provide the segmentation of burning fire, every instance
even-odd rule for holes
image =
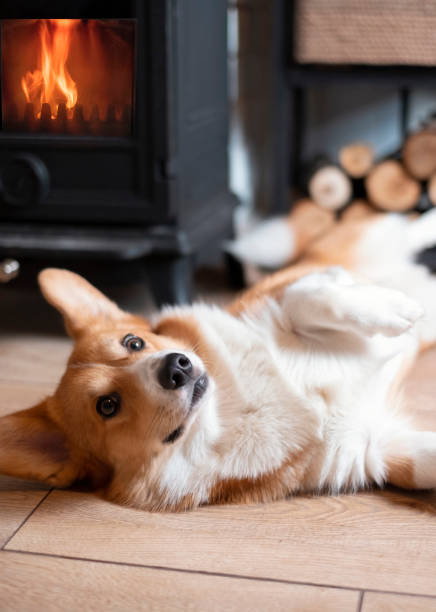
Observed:
[[[132,135],[135,65],[135,20],[126,19],[0,19],[1,56],[0,103],[0,128],[16,132],[36,133],[125,137]]]
[[[40,114],[42,103],[48,103],[53,114],[60,103],[65,103],[67,109],[72,109],[76,104],[78,95],[77,87],[66,66],[70,48],[72,29],[81,20],[63,19],[51,19],[49,20],[41,20],[39,33],[40,49],[37,69],[32,72],[28,71],[21,79],[21,86],[28,103],[34,103],[36,112]]]

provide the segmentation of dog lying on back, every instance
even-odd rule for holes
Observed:
[[[431,244],[436,234],[436,210],[414,221],[394,215],[371,215],[344,222],[325,244],[321,239],[297,265],[270,277],[240,297],[226,310],[201,304],[165,309],[153,323],[124,312],[78,275],[64,270],[45,269],[38,278],[45,298],[63,315],[67,331],[76,343],[55,394],[38,405],[0,419],[0,472],[65,487],[82,481],[109,500],[149,510],[186,510],[202,504],[277,500],[293,493],[355,491],[363,487],[388,483],[407,488],[431,488],[436,486],[436,432],[417,431],[402,407],[399,382],[421,348],[436,340],[436,283],[427,270],[413,262],[415,252]],[[378,284],[361,280],[365,276]]]

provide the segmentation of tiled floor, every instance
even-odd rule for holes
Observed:
[[[53,491],[0,476],[0,611],[83,610],[268,610],[364,610],[436,610],[436,493],[408,493],[393,489],[340,497],[296,498],[269,505],[210,507],[185,514],[153,514],[119,507],[87,495],[66,491]],[[32,404],[53,389],[70,347],[68,340],[53,334],[50,314],[36,297],[26,297],[26,314],[11,305],[13,300],[3,287],[0,293],[0,415]],[[436,350],[423,355],[408,384],[409,407],[421,415],[424,423],[436,429],[435,380]],[[33,320],[38,333],[29,332]],[[33,314],[29,324],[29,303]]]

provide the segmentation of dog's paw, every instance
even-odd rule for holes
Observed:
[[[356,284],[356,280],[354,276],[347,270],[340,266],[332,266],[327,268],[323,271],[324,275],[329,278],[330,281],[342,286],[350,286]]]
[[[322,271],[312,273],[299,279],[285,290],[282,302],[283,314],[291,320],[294,330],[315,330],[326,329],[354,333],[365,336],[372,336],[379,333],[388,336],[397,336],[409,330],[423,314],[422,308],[414,301],[399,291],[374,285],[360,283],[349,273],[341,268],[328,268]]]
[[[347,317],[352,325],[357,327],[367,335],[371,336],[378,333],[391,337],[400,335],[412,328],[415,323],[423,314],[423,309],[419,304],[399,291],[377,286],[356,286],[350,289],[351,299],[348,300]]]
[[[315,290],[335,285],[346,286],[350,286],[355,284],[355,280],[349,272],[340,266],[332,266],[322,270],[310,273],[302,277],[290,285],[289,289],[298,291],[301,290]]]

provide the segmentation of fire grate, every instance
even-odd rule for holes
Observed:
[[[122,111],[117,111],[115,104],[108,104],[103,113],[96,103],[87,114],[82,104],[76,104],[72,110],[68,110],[65,103],[58,103],[56,114],[53,113],[49,103],[42,103],[41,111],[37,113],[33,103],[26,103],[20,114],[17,105],[11,104],[9,109],[8,120],[5,124],[5,130],[15,132],[84,135],[114,136],[121,137],[130,135],[132,130],[131,124],[132,120],[132,105],[125,105]]]
[[[4,21],[1,28],[2,64],[2,104],[3,126],[6,131],[30,134],[37,133],[128,137],[132,135],[132,119],[135,24],[133,20],[125,19],[114,20],[94,19],[20,19]]]

